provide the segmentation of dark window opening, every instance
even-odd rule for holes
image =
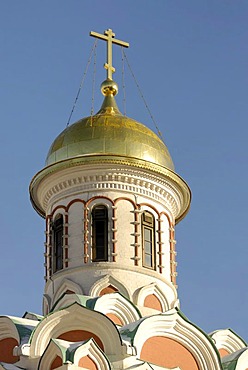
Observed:
[[[143,266],[149,268],[154,269],[155,267],[155,248],[154,227],[154,218],[152,214],[148,212],[144,212],[142,215],[142,226],[143,248]]]
[[[101,261],[107,261],[108,259],[108,212],[106,206],[100,205],[102,206],[94,206],[92,213],[92,259],[94,262]]]
[[[63,267],[63,216],[61,215],[55,219],[53,226],[53,244],[54,248],[53,261],[53,272],[55,272],[62,269]]]

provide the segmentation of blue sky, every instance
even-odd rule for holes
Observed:
[[[130,42],[130,47],[126,53],[146,100],[173,158],[177,172],[188,182],[193,194],[191,211],[177,227],[178,275],[179,295],[183,312],[194,322],[206,331],[230,327],[248,341],[247,311],[248,307],[247,287],[248,279],[247,207],[248,183],[247,162],[248,70],[248,2],[244,0],[189,0],[119,1],[45,0],[41,2],[32,0],[10,0],[0,4],[0,80],[1,120],[0,153],[2,158],[0,187],[1,191],[1,260],[0,279],[1,287],[0,314],[22,315],[26,310],[41,313],[43,286],[44,221],[35,213],[29,201],[28,187],[32,176],[42,168],[50,145],[55,137],[65,128],[94,40],[88,36],[91,30],[102,33],[106,28],[113,28],[117,38]],[[127,115],[155,129],[126,66],[125,73]],[[71,122],[90,114],[91,105],[93,65],[91,66]],[[97,111],[102,101],[99,86],[106,76],[102,66],[105,61],[105,44],[99,40],[97,50],[97,69],[94,105]],[[114,54],[115,78],[121,88],[121,48],[115,47]],[[117,98],[119,108],[123,110],[121,90]]]

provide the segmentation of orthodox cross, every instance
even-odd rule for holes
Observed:
[[[115,71],[115,69],[112,64],[112,44],[114,43],[125,47],[129,47],[129,43],[113,38],[115,37],[115,35],[111,29],[109,29],[104,32],[104,35],[92,31],[91,33],[90,31],[90,36],[91,36],[107,41],[107,63],[104,64],[104,67],[107,71],[107,78],[111,80],[112,80],[112,75]]]

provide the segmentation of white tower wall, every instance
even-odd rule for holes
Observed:
[[[138,291],[151,284],[163,292],[167,308],[173,307],[177,298],[175,286],[175,277],[176,273],[172,267],[175,241],[171,232],[174,228],[175,218],[180,207],[180,199],[176,187],[171,185],[162,175],[150,173],[146,170],[131,168],[127,166],[118,167],[105,165],[100,168],[95,166],[77,167],[60,171],[41,183],[39,190],[42,195],[44,208],[46,208],[47,230],[46,276],[45,297],[51,307],[62,293],[69,290],[87,295],[97,295],[106,286],[111,285],[127,296],[135,303],[138,299]],[[92,249],[91,210],[98,203],[106,206],[108,210],[108,262],[92,262]],[[144,211],[150,212],[154,217],[155,257],[155,264],[154,269],[143,267],[142,256],[143,244],[141,216]],[[64,231],[64,269],[53,273],[51,224],[58,214],[62,214],[65,220]]]

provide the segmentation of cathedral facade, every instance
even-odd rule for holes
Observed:
[[[112,43],[128,47],[126,42],[115,39],[112,30],[106,30],[103,36],[92,31],[91,35],[107,41],[108,57],[105,65],[107,77],[100,87],[104,98],[102,106],[96,114],[82,119],[66,128],[54,141],[47,155],[45,167],[35,175],[30,184],[30,196],[33,207],[46,221],[45,260],[45,284],[43,300],[43,316],[28,312],[22,317],[0,316],[0,370],[46,370],[87,369],[91,370],[134,369],[222,370],[248,370],[248,356],[247,343],[230,329],[220,330],[207,334],[190,321],[180,310],[176,280],[177,270],[175,227],[189,211],[191,195],[188,185],[175,171],[168,149],[159,137],[144,125],[121,114],[115,100],[118,88],[112,77],[114,70],[112,63]]]

